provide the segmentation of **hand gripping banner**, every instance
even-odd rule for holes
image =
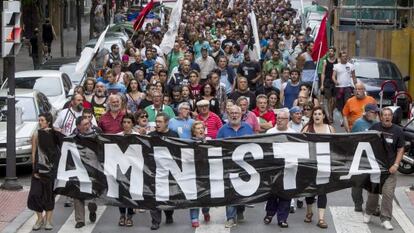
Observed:
[[[350,134],[299,134],[291,133],[245,137],[199,142],[168,138],[151,137],[132,135],[128,136],[104,135],[93,137],[69,137],[64,139],[62,145],[57,145],[56,140],[48,140],[50,147],[60,147],[60,155],[46,155],[49,157],[56,156],[54,167],[56,172],[55,193],[81,199],[102,198],[109,204],[150,209],[157,208],[161,209],[218,206],[263,202],[273,195],[289,198],[303,196],[310,196],[327,193],[355,186],[363,187],[369,191],[378,193],[388,173],[389,164],[386,154],[386,145],[380,132],[373,132]],[[39,131],[39,139],[46,138],[48,132]],[[45,153],[57,150],[44,150]]]

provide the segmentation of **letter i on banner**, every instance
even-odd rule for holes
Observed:
[[[223,174],[224,172],[222,156],[222,147],[217,147],[213,148],[208,148],[209,173],[210,183],[210,194],[211,198],[224,198],[224,179]]]
[[[331,172],[331,165],[330,150],[330,146],[328,142],[324,142],[326,143],[316,143],[317,172],[316,183],[317,185],[330,183],[329,182],[329,180]]]

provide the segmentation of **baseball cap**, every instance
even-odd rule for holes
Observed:
[[[378,112],[379,112],[379,109],[376,104],[368,103],[370,104],[366,104],[364,109],[366,113],[367,112],[371,111]]]
[[[123,55],[122,57],[122,61],[125,62],[125,61],[129,61],[129,56],[127,55]]]
[[[301,112],[301,111],[300,107],[296,106],[293,107],[288,111],[292,114],[296,113]]]

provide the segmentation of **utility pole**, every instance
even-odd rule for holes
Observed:
[[[6,166],[6,175],[4,183],[1,186],[2,189],[9,190],[19,190],[23,188],[19,183],[16,174],[16,137],[15,126],[16,122],[15,95],[15,53],[19,49],[14,46],[20,46],[20,39],[21,33],[20,22],[21,6],[19,1],[3,1],[2,22],[2,54],[4,65],[4,78],[8,78],[8,90],[9,88],[7,99],[7,143],[6,147],[7,151]]]
[[[77,34],[76,51],[76,56],[80,56],[81,55],[82,47],[82,36],[81,19],[81,10],[80,3],[81,5],[81,0],[76,0],[77,22]]]

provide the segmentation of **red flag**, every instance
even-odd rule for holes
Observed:
[[[150,11],[151,11],[154,6],[155,5],[154,0],[151,0],[142,10],[135,20],[134,25],[133,27],[135,31],[140,30],[144,22],[146,17]]]
[[[322,57],[328,52],[328,44],[327,39],[326,24],[328,13],[326,13],[323,18],[320,25],[318,33],[314,42],[313,50],[312,53],[312,57],[313,61],[317,61]]]

